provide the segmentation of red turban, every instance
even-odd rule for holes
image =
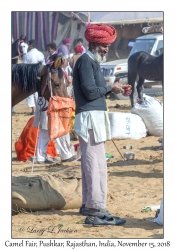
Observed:
[[[110,44],[114,42],[117,36],[117,34],[116,29],[112,26],[100,24],[94,24],[87,26],[87,28],[84,35],[85,35],[86,40],[89,42],[93,42],[103,44]]]
[[[83,51],[83,50],[82,46],[77,45],[77,46],[74,47],[74,51],[77,53],[82,53]]]

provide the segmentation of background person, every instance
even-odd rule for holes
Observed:
[[[79,213],[88,216],[96,216],[102,219],[101,223],[109,224],[113,223],[116,225],[125,223],[125,220],[121,219],[118,217],[112,217],[105,208],[106,208],[107,191],[107,166],[105,154],[105,141],[111,138],[110,124],[107,112],[105,95],[112,91],[117,94],[118,93],[125,92],[119,82],[116,82],[110,86],[106,86],[106,82],[101,72],[99,64],[106,61],[106,57],[111,43],[115,41],[116,37],[116,31],[113,26],[101,25],[89,25],[85,32],[85,37],[89,44],[89,50],[81,56],[80,56],[75,65],[73,73],[73,83],[76,108],[76,114],[74,128],[79,137],[81,156],[82,186],[82,206]]]
[[[58,162],[57,158],[49,158],[46,153],[48,144],[50,140],[48,129],[48,120],[47,111],[42,111],[40,115],[40,109],[44,106],[40,107],[37,103],[36,105],[36,111],[34,120],[33,127],[38,127],[39,119],[40,117],[40,132],[39,136],[38,143],[36,158],[37,163],[42,164],[51,164],[54,162]],[[75,160],[76,158],[74,151],[72,150],[72,146],[70,142],[70,137],[69,133],[61,137],[55,139],[55,140],[60,157],[62,161],[63,162],[67,162]],[[67,65],[69,56],[61,53],[61,54],[56,55],[58,54],[53,55],[50,57],[50,61],[53,62],[55,57],[60,57],[60,66],[63,70]],[[66,74],[64,72],[64,84],[65,84],[63,89],[64,90],[59,92],[59,96],[66,97],[68,96],[67,91],[67,86],[69,85],[69,81],[66,78]],[[47,106],[48,104],[47,99],[46,101],[44,97],[41,99],[43,100],[43,104]]]
[[[63,38],[62,44],[58,49],[58,54],[61,53],[65,54],[70,55],[70,52],[68,48],[70,46],[71,40],[70,38],[65,38],[64,40]]]
[[[82,52],[83,55],[86,51],[85,47],[83,45],[83,39],[82,38],[78,38],[77,41],[77,45],[82,47],[83,51]]]
[[[45,64],[44,54],[37,50],[37,43],[34,39],[30,39],[32,40],[28,41],[28,52],[23,59],[23,63],[32,64],[38,63],[41,62],[44,66]],[[30,115],[34,115],[35,113],[35,108],[38,97],[38,93],[36,91],[35,93],[26,98],[28,106],[31,107],[32,111],[30,114]]]
[[[77,60],[82,54],[83,50],[82,46],[78,45],[74,47],[74,52],[75,52],[72,57],[71,57],[69,61],[69,64],[71,67],[73,71],[73,69]]]
[[[58,53],[58,51],[56,49],[56,45],[53,41],[52,43],[47,44],[47,47],[48,55],[45,60],[45,63],[48,64],[50,63],[50,57],[53,55]]]
[[[28,46],[26,42],[26,36],[22,35],[21,37],[12,43],[12,64],[17,64],[18,62],[19,57],[21,57],[27,53]]]
[[[67,88],[67,91],[68,95],[73,97],[73,93],[72,78],[71,73],[72,75],[72,69],[69,64],[70,59],[69,54],[60,53],[59,55],[62,57],[62,62],[61,67],[63,71],[65,79],[65,83]]]

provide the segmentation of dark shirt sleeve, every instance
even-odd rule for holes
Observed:
[[[87,99],[88,100],[94,100],[100,98],[105,95],[112,90],[111,86],[101,86],[103,87],[97,86],[98,81],[103,80],[103,78],[97,78],[97,76],[95,76],[100,74],[94,74],[94,69],[91,62],[88,60],[84,60],[80,63],[78,71],[79,72],[80,82],[81,88],[83,92]],[[98,67],[96,70],[100,70]]]

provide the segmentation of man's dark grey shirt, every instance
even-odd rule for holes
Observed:
[[[100,66],[97,61],[93,60],[90,56],[85,53],[80,57],[79,58],[76,63],[73,72],[73,84],[75,100],[76,108],[76,114],[80,113],[81,112],[95,110],[100,110],[107,111],[105,96],[107,93],[111,91],[111,86],[106,86],[106,82],[103,75],[102,74],[100,68]]]

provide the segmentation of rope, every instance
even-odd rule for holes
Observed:
[[[83,23],[86,24],[86,22],[81,19],[80,16],[79,16],[73,12],[71,12],[72,17],[75,17],[76,18]]]
[[[112,141],[117,150],[125,162],[125,159],[119,150],[115,143],[113,139],[112,140]]]
[[[49,77],[48,82],[49,80],[50,91],[51,97],[55,100],[56,100],[53,95],[52,89],[51,78],[51,72],[49,72]]]
[[[51,72],[49,72],[49,79],[48,79],[50,87],[50,92],[52,98],[53,95],[51,82]]]

